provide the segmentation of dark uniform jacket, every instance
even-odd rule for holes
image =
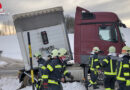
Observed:
[[[100,68],[100,62],[99,64],[98,54],[94,54],[90,56],[89,67],[90,65],[90,70],[92,71],[96,70]]]
[[[102,65],[104,72],[105,75],[113,75],[111,76],[115,75],[116,76],[117,71],[116,70],[117,66],[117,62],[116,57],[114,59],[114,56],[108,56],[104,59],[103,60]]]
[[[38,62],[38,77],[40,78],[42,75],[42,71],[41,67],[44,65],[45,61],[43,58],[39,58],[37,62]]]
[[[124,55],[119,63],[118,62],[118,67],[117,72],[118,70],[117,76],[117,80],[121,81],[125,81],[130,79],[130,56],[125,55],[125,57]]]
[[[65,75],[69,72],[68,71],[64,69],[64,65],[62,61],[58,58],[54,58],[56,59],[50,60],[52,61],[48,63],[45,70],[43,70],[43,74],[42,77],[44,81],[45,82],[51,84],[59,84],[59,83],[62,77],[63,79],[64,75]]]

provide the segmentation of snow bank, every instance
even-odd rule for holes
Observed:
[[[19,88],[20,86],[19,80],[15,77],[3,77],[5,78],[1,78],[0,81],[0,90],[2,89],[3,90],[15,90]],[[65,83],[61,84],[63,85],[63,90],[86,90],[82,83],[76,82],[72,82],[74,83]],[[32,87],[30,86],[25,87],[27,88],[20,89],[23,90],[32,90]]]
[[[78,82],[75,82],[71,83],[66,83],[62,84],[63,86],[63,90],[86,90],[83,84]]]
[[[0,62],[0,67],[2,67],[8,64],[7,62],[1,61]]]
[[[19,80],[14,77],[9,77],[7,78],[1,78],[0,81],[0,90],[14,90],[18,89],[19,85],[20,87]]]

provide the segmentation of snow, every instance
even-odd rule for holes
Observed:
[[[0,61],[0,67],[2,67],[8,64],[8,63],[4,61]]]
[[[20,86],[19,80],[15,77],[3,77],[5,78],[1,78],[0,81],[0,90],[2,89],[3,90],[15,90],[19,88]],[[85,90],[85,88],[83,84],[78,82],[75,82],[71,83],[62,83],[63,87],[63,90]],[[32,90],[32,87],[30,86],[25,87],[27,88],[20,89],[23,90]]]
[[[0,81],[0,90],[14,90],[18,89],[19,85],[20,87],[19,80],[15,77],[3,77],[5,78],[1,78]]]

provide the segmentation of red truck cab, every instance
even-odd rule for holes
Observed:
[[[90,54],[91,54],[92,48],[96,46],[100,48],[100,50],[104,52],[102,55],[103,56],[107,55],[108,53],[108,49],[111,45],[116,47],[116,52],[117,54],[121,53],[121,50],[122,48],[125,44],[124,40],[122,38],[121,33],[119,29],[119,27],[124,26],[125,28],[125,25],[121,23],[121,22],[116,14],[111,12],[91,12],[87,10],[80,7],[77,7],[75,17],[74,37],[74,57],[75,63],[83,64],[87,64],[88,62],[86,61]]]

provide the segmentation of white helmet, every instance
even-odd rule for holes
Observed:
[[[93,47],[92,51],[93,53],[98,52],[100,51],[99,47]]]
[[[58,56],[58,51],[59,50],[55,49],[53,51],[52,49],[51,55],[53,59],[55,57]]]
[[[116,52],[116,48],[114,46],[110,46],[109,49],[109,53],[115,53]]]
[[[60,48],[58,52],[59,52],[58,55],[59,57],[64,56],[67,52],[68,51],[64,48]]]
[[[122,54],[129,54],[129,47],[128,46],[124,46],[122,49]]]
[[[38,57],[37,58],[41,57],[41,53],[40,52],[36,52],[34,55],[34,57]]]

